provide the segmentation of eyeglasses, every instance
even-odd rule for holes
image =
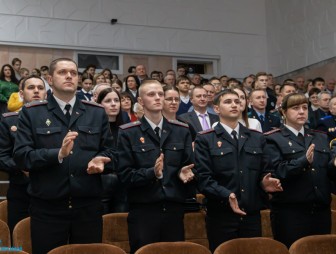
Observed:
[[[180,98],[178,97],[169,97],[164,99],[166,100],[164,101],[167,101],[171,103],[174,102],[178,102],[176,103],[180,102]]]

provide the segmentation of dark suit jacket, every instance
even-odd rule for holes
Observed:
[[[89,162],[93,158],[99,155],[115,159],[112,140],[107,116],[103,107],[96,103],[76,100],[69,122],[53,96],[49,96],[47,101],[39,102],[33,102],[23,107],[19,117],[17,133],[14,148],[14,159],[20,168],[23,168],[30,172],[30,185],[28,191],[31,196],[43,200],[67,200],[72,197],[74,207],[84,205],[90,202],[95,202],[100,199],[102,188],[100,174],[88,174],[86,170]],[[78,135],[74,142],[72,152],[60,163],[58,159],[59,150],[62,145],[62,141],[69,130],[78,132]]]
[[[265,115],[265,119],[263,123],[258,116],[257,112],[252,108],[251,108],[248,114],[249,117],[252,118],[257,119],[261,124],[262,130],[264,133],[269,131],[275,128],[279,128],[281,124],[280,118],[274,115],[273,115],[266,111]]]
[[[180,120],[186,123],[188,123],[192,137],[192,140],[195,140],[196,136],[197,133],[203,130],[202,127],[202,126],[197,115],[195,111],[193,109],[193,111],[182,114],[177,117]],[[209,113],[208,112],[210,123],[210,129],[212,125],[213,124],[219,121],[219,117],[220,116]]]
[[[192,143],[188,125],[177,121],[168,121],[164,117],[160,141],[144,116],[140,121],[120,126],[118,141],[118,156],[119,164],[117,170],[118,175],[120,179],[128,188],[128,200],[130,204],[146,204],[155,203],[163,201],[170,201],[184,203],[189,194],[193,195],[196,187],[191,183],[184,184],[180,179],[178,175],[182,167],[194,163],[192,148]],[[154,168],[155,162],[162,152],[164,155],[164,167],[162,179],[157,179],[154,172]]]

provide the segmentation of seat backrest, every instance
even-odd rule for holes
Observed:
[[[92,253],[101,254],[126,254],[125,251],[120,248],[119,247],[108,244],[100,243],[95,243],[91,244],[70,244],[58,247],[48,252],[48,254],[94,254]]]
[[[13,246],[16,247],[22,247],[22,250],[29,253],[32,253],[31,237],[30,222],[30,217],[28,217],[24,219],[17,223],[13,231]]]
[[[290,254],[321,254],[319,253],[328,254],[335,254],[336,252],[336,235],[311,235],[313,236],[309,236],[301,238],[294,242],[291,246],[289,250]]]
[[[0,202],[0,220],[4,221],[4,222],[8,223],[7,206],[7,200],[3,200],[5,201]]]
[[[202,245],[190,242],[159,242],[157,243],[153,243],[142,247],[135,252],[135,254],[170,254],[174,253],[179,254],[211,254],[211,252],[207,248]]]
[[[331,219],[332,225],[331,230],[331,234],[335,234],[336,236],[336,210],[331,210]]]
[[[272,228],[271,225],[270,214],[270,210],[268,209],[266,210],[262,210],[260,211],[261,217],[262,234],[262,238],[263,237],[273,238]]]
[[[103,215],[103,232],[102,241],[103,243],[112,244],[119,247],[125,251],[127,253],[131,252],[130,251],[129,241],[128,236],[128,228],[127,219],[128,213],[113,213],[109,214]]]
[[[203,211],[197,211],[199,212],[195,212],[185,213],[184,219],[185,241],[192,242],[202,245],[209,249],[209,245],[207,237],[206,229],[205,216],[205,212]]]
[[[252,254],[289,254],[287,247],[283,244],[279,242],[269,238],[261,237],[257,237],[253,238],[240,238],[227,241],[218,246],[213,254],[247,254],[245,253]]]
[[[336,195],[335,194],[331,194],[332,201],[331,202],[331,208],[332,210],[336,210]]]
[[[0,246],[3,247],[9,247],[11,246],[10,235],[10,231],[8,226],[7,223],[1,220],[0,221]]]

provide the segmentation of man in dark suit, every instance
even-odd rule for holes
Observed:
[[[9,187],[7,193],[7,202],[8,224],[11,234],[15,226],[19,221],[29,216],[28,210],[30,202],[29,203],[30,198],[27,192],[27,188],[29,183],[29,175],[17,166],[13,159],[13,151],[17,128],[18,117],[19,113],[18,112],[4,113],[0,126],[0,169],[8,173],[9,175]],[[22,87],[19,94],[22,99],[24,104],[34,101],[40,101],[46,99],[46,90],[44,82],[40,77],[34,76],[28,76],[22,83]]]
[[[193,111],[185,113],[178,116],[178,119],[184,122],[188,123],[192,135],[192,139],[195,140],[197,132],[204,130],[210,129],[213,123],[220,121],[218,116],[207,112],[208,100],[208,96],[207,91],[202,87],[196,87],[192,89],[190,96],[191,96],[191,102],[193,106]]]
[[[119,164],[117,169],[119,178],[128,188],[129,213],[128,218],[128,228],[131,253],[148,243],[167,241],[184,241],[184,234],[183,218],[184,214],[184,203],[187,197],[193,194],[195,189],[192,183],[188,183],[193,179],[193,157],[191,136],[187,125],[177,121],[168,121],[162,115],[161,111],[163,106],[164,94],[161,84],[156,80],[145,80],[140,87],[138,100],[144,109],[144,115],[140,121],[121,126],[118,139],[118,160]]]
[[[311,126],[311,128],[323,130],[323,128],[321,129],[321,127],[318,127],[320,119],[330,115],[331,114],[329,108],[331,97],[330,93],[326,91],[323,91],[318,94],[318,99],[319,107],[318,109],[314,111],[312,116],[311,121],[316,123],[315,126]],[[325,118],[328,119],[330,118]]]
[[[264,90],[260,89],[256,89],[251,91],[250,96],[249,98],[251,107],[252,107],[248,115],[249,118],[254,118],[258,120],[261,124],[262,128],[262,130],[264,133],[269,131],[275,128],[277,128],[281,126],[280,118],[276,116],[269,113],[266,109],[266,104],[267,100],[266,93]]]
[[[19,168],[23,168],[29,172],[30,182],[28,191],[31,197],[31,205],[30,209],[31,225],[32,253],[37,254],[44,254],[56,247],[70,243],[97,243],[102,241],[102,210],[101,199],[102,187],[100,173],[104,171],[105,164],[110,162],[113,156],[112,141],[107,117],[104,108],[93,102],[86,102],[76,99],[76,94],[78,79],[77,65],[72,59],[60,58],[51,62],[49,82],[53,90],[53,95],[49,96],[47,101],[32,103],[23,108],[20,114],[14,149],[14,159]]]
[[[198,175],[198,185],[200,192],[207,197],[207,216],[206,223],[210,249],[212,252],[223,242],[231,239],[245,237],[256,237],[261,236],[261,224],[260,211],[263,206],[263,198],[267,197],[266,192],[281,191],[282,189],[279,180],[271,177],[270,173],[272,169],[269,163],[269,158],[263,153],[266,142],[264,137],[260,132],[250,130],[238,122],[240,115],[240,100],[238,94],[232,90],[224,90],[215,98],[215,110],[219,113],[220,123],[216,125],[214,129],[200,132],[195,141],[195,156],[196,168]]]

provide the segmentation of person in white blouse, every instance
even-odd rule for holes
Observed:
[[[240,109],[241,113],[240,117],[238,121],[245,126],[250,129],[256,130],[260,132],[262,132],[261,124],[260,123],[257,119],[249,118],[247,117],[248,109],[247,97],[245,92],[243,88],[241,88],[238,86],[237,86],[233,88],[235,92],[239,95],[240,103]],[[219,122],[215,122],[212,126],[213,129],[218,123]]]

